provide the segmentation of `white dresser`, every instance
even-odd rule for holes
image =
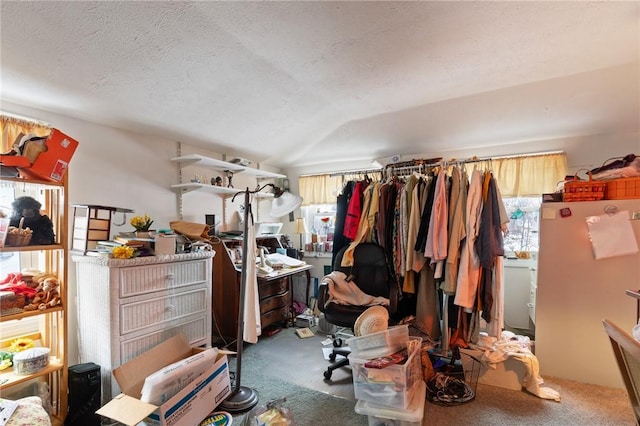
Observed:
[[[213,250],[183,254],[143,257],[125,260],[75,255],[73,259],[77,268],[77,300],[79,357],[81,363],[93,362],[101,366],[102,404],[106,403],[121,391],[111,373],[114,368],[144,352],[170,337],[181,332],[193,346],[211,346],[211,303]]]

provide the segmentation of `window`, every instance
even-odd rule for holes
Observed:
[[[305,251],[328,252],[333,252],[332,244],[335,227],[336,204],[315,204],[301,207],[302,215],[305,221],[309,233],[302,238]],[[315,234],[315,240],[312,239]]]
[[[522,251],[533,252],[537,252],[539,247],[539,213],[541,202],[541,197],[504,197],[503,200],[509,221],[508,226],[508,233],[504,238],[504,247],[506,255],[510,255],[510,252]]]

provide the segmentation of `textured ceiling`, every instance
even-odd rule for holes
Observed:
[[[640,2],[220,2],[1,2],[1,100],[72,116],[95,122],[199,145],[224,154],[240,156],[274,166],[285,167],[345,160],[370,160],[398,154],[432,153],[561,137],[638,130],[640,117]]]

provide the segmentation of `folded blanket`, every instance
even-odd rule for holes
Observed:
[[[338,271],[334,271],[322,278],[322,282],[327,284],[329,297],[325,305],[329,303],[333,303],[345,305],[362,306],[370,306],[379,305],[388,306],[390,302],[388,298],[371,296],[365,293],[359,288],[355,282],[346,280],[346,275]]]

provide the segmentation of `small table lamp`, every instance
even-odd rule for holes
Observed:
[[[299,234],[300,234],[300,251],[304,251],[303,240],[302,242],[303,236],[303,234],[305,234],[309,232],[306,226],[305,219],[303,218],[297,218],[296,220],[294,233]]]

